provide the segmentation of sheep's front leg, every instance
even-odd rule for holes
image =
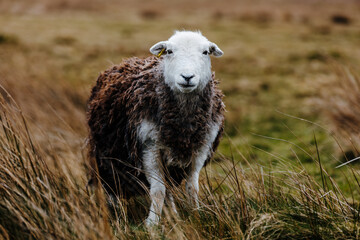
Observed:
[[[207,159],[211,154],[213,143],[219,134],[221,123],[215,123],[211,126],[209,134],[206,137],[206,143],[201,147],[192,163],[192,167],[186,182],[186,189],[189,196],[195,204],[196,207],[199,208],[198,194],[199,190],[199,175],[201,170],[204,165],[204,164]]]
[[[163,172],[157,150],[154,146],[148,148],[143,152],[143,156],[145,173],[147,179],[150,184],[150,196],[151,204],[148,218],[146,220],[146,225],[149,226],[158,224],[160,220],[161,215],[165,197],[166,188],[165,188]]]
[[[199,175],[201,170],[204,165],[205,162],[209,155],[210,150],[208,146],[204,146],[199,152],[198,156],[195,158],[193,164],[192,162],[192,167],[188,177],[186,181],[186,190],[188,195],[193,203],[195,204],[196,208],[199,208],[198,194],[199,190]]]

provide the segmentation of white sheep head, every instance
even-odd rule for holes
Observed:
[[[151,53],[159,56],[163,55],[162,61],[164,74],[164,78],[165,82],[173,91],[185,93],[189,93],[196,90],[200,91],[204,89],[204,88],[211,79],[211,65],[210,54],[219,57],[223,55],[222,51],[216,44],[211,42],[199,32],[185,31],[176,31],[174,35],[170,37],[167,41],[162,41],[157,43],[149,49]]]

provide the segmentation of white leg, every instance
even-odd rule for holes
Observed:
[[[146,220],[146,225],[148,226],[152,225],[156,225],[159,223],[162,211],[165,195],[165,185],[159,181],[155,180],[152,180],[150,184],[150,194],[151,204],[148,217]]]
[[[199,207],[198,195],[199,189],[199,175],[202,168],[203,167],[206,160],[210,155],[213,143],[215,139],[218,134],[220,127],[220,123],[216,124],[215,122],[211,127],[211,129],[209,133],[206,138],[206,144],[203,145],[199,151],[192,164],[192,168],[187,179],[186,185],[186,189],[189,196],[191,200],[195,205],[198,209]]]
[[[159,223],[164,202],[166,189],[164,183],[164,179],[163,172],[161,168],[160,159],[159,161],[157,150],[153,147],[151,147],[144,151],[143,159],[144,161],[145,174],[147,179],[150,184],[150,196],[151,204],[148,218],[146,220],[146,226],[156,225]]]
[[[188,196],[189,196],[192,203],[195,204],[196,208],[199,208],[198,194],[199,190],[199,175],[202,168],[207,158],[209,153],[209,149],[207,145],[201,149],[201,150],[198,155],[195,159],[193,163],[192,168],[186,181],[186,189]]]
[[[169,190],[167,190],[166,193],[166,197],[165,199],[166,203],[175,214],[178,215],[178,214],[175,203],[174,202],[173,196]]]

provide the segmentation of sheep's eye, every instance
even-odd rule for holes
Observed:
[[[205,55],[208,55],[209,52],[207,51],[203,51],[204,56]]]
[[[171,50],[167,50],[167,54],[172,54],[174,52]]]

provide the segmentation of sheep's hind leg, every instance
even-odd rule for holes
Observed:
[[[163,172],[158,156],[157,151],[154,147],[144,150],[143,158],[144,162],[145,174],[147,179],[150,184],[150,196],[151,204],[148,217],[145,223],[148,226],[156,225],[159,223],[161,215],[165,197],[166,188],[165,188]]]
[[[178,214],[175,203],[174,204],[174,199],[172,193],[171,194],[170,190],[166,190],[166,196],[165,201],[167,205],[168,205],[175,215],[179,215]]]

